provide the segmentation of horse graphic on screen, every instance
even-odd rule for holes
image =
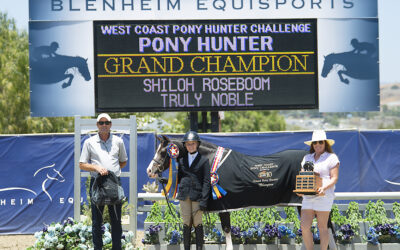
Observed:
[[[362,80],[377,79],[379,75],[378,61],[377,57],[372,56],[375,50],[371,48],[373,45],[369,43],[364,42],[360,42],[356,39],[352,39],[352,44],[355,49],[349,52],[337,53],[332,53],[324,57],[324,62],[321,75],[325,79],[335,66],[342,66],[340,67],[335,67],[336,70],[341,82],[349,85],[349,79],[343,76],[347,76],[356,79]]]
[[[87,59],[77,56],[73,57],[73,56],[60,55],[54,52],[58,47],[58,43],[53,42],[50,46],[41,46],[37,47],[33,50],[31,64],[31,69],[30,78],[32,83],[37,84],[54,84],[63,81],[62,88],[70,87],[74,78],[78,73],[87,81],[91,80],[91,78],[87,62]]]
[[[46,185],[48,181],[57,181],[61,183],[65,181],[65,179],[61,173],[57,170],[55,168],[55,164],[39,168],[34,174],[33,177],[39,176],[43,176],[45,178],[42,183],[41,188],[43,192],[47,195],[50,200],[51,201],[52,201],[52,197],[51,196],[47,190],[47,185]],[[1,187],[0,192],[11,191],[19,190],[22,191],[26,191],[31,193],[37,196],[37,192],[36,192],[32,189],[24,187],[8,187],[6,188],[2,188]]]
[[[302,198],[296,195],[293,191],[295,188],[296,176],[299,172],[301,168],[301,162],[307,151],[303,150],[288,150],[265,156],[250,156],[224,148],[218,170],[216,172],[218,175],[218,184],[228,193],[219,199],[209,199],[207,206],[207,210],[213,212],[218,212],[221,220],[221,224],[226,236],[227,244],[227,249],[231,249],[228,244],[231,246],[230,223],[230,216],[229,212],[240,208],[251,207],[264,207],[276,205],[283,206],[301,206]],[[169,167],[170,158],[167,152],[168,146],[172,143],[178,147],[179,151],[178,158],[186,155],[186,151],[181,140],[171,139],[164,137],[157,137],[160,143],[152,161],[147,168],[147,173],[149,177],[153,178],[160,174]],[[216,155],[217,150],[221,151],[217,145],[202,140],[198,150],[200,154],[208,158],[211,166]]]

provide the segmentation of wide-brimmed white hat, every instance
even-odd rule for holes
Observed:
[[[312,139],[308,141],[303,142],[306,143],[304,144],[310,145],[315,141],[325,141],[331,146],[336,142],[332,139],[327,139],[326,134],[324,130],[315,130],[314,132],[313,130]]]
[[[99,122],[102,118],[106,118],[108,120],[106,121],[111,121],[111,117],[106,113],[103,113],[99,114],[97,118],[97,122]]]

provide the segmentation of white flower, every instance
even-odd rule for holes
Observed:
[[[59,223],[58,222],[55,226],[55,230],[60,231],[61,231],[62,227],[63,226]]]
[[[133,237],[133,232],[131,231],[127,231],[129,232],[124,233],[126,241],[129,242],[131,242]]]
[[[82,243],[86,242],[86,239],[83,237],[81,237],[80,240]]]
[[[43,246],[46,248],[50,248],[52,246],[51,243],[50,244],[47,240],[46,242],[44,242]]]
[[[71,225],[70,227],[69,225],[65,227],[64,230],[67,234],[71,233],[72,231]]]
[[[76,224],[72,226],[72,230],[75,232],[78,232],[80,229],[78,224]]]
[[[111,242],[111,236],[110,232],[106,232],[104,233],[103,244],[105,245]]]
[[[110,224],[108,222],[104,224],[105,229],[106,233],[108,231],[110,231]]]
[[[51,238],[51,242],[53,243],[57,243],[58,241],[58,237],[55,236]]]
[[[87,246],[83,244],[79,244],[78,247],[80,249],[88,249],[88,247]]]
[[[47,230],[48,230],[49,233],[52,233],[53,232],[54,234],[55,230],[56,230],[54,226],[49,226]]]
[[[62,244],[58,244],[56,247],[56,249],[64,249],[64,246]]]
[[[37,239],[41,238],[43,234],[43,231],[37,231],[39,232],[35,232],[34,237]]]
[[[106,237],[111,238],[111,233],[109,232],[105,232],[104,235]]]
[[[45,234],[45,237],[44,238],[46,242],[51,242],[52,238],[53,237],[49,234]]]

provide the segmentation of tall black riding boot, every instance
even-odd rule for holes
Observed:
[[[204,234],[203,227],[201,224],[195,227],[196,243],[196,250],[202,250],[203,246],[204,238]]]
[[[184,249],[186,250],[190,250],[191,238],[191,226],[185,225],[184,223],[183,228],[183,237]]]

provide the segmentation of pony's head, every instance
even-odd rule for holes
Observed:
[[[149,177],[153,178],[157,177],[157,175],[161,173],[169,167],[169,160],[170,158],[167,152],[167,148],[170,142],[169,138],[165,137],[167,136],[163,136],[161,137],[157,137],[157,138],[160,142],[155,154],[152,160],[148,166],[147,169],[147,173]]]
[[[324,62],[321,74],[321,76],[325,78],[329,73],[332,69],[334,64],[332,60],[332,55],[334,54],[330,54],[326,56],[324,56]]]
[[[79,72],[83,77],[86,81],[92,80],[91,79],[91,78],[87,62],[88,59],[83,59],[85,58],[78,57],[79,61],[78,65],[77,66]]]

